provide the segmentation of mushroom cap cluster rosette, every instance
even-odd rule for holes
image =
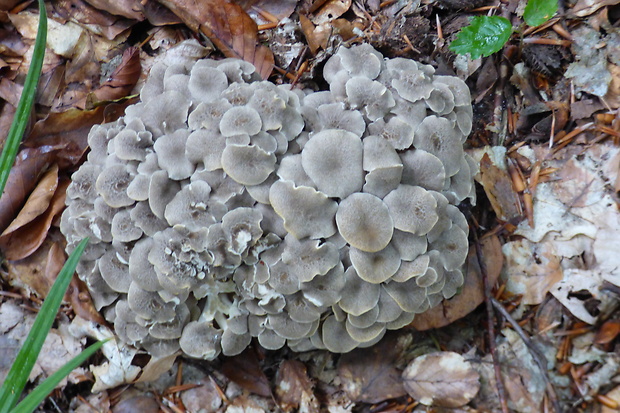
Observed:
[[[143,348],[156,357],[182,351],[187,356],[207,359],[241,353],[255,336],[267,350],[287,346],[297,351],[320,348],[340,353],[376,343],[388,329],[398,329],[410,323],[414,317],[455,294],[463,282],[462,269],[468,248],[466,219],[455,205],[473,194],[474,163],[463,151],[463,144],[471,129],[472,112],[468,87],[456,77],[434,75],[434,68],[404,58],[386,59],[368,44],[340,49],[323,67],[330,91],[305,92],[259,80],[251,64],[235,59],[156,63],[141,93],[141,102],[127,108],[125,116],[113,123],[93,127],[89,135],[90,152],[86,163],[73,175],[61,224],[70,252],[84,236],[91,239],[78,267],[78,275],[87,284],[95,302],[122,341]]]

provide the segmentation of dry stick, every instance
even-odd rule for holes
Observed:
[[[505,388],[502,380],[501,367],[496,353],[495,342],[494,318],[493,307],[491,303],[491,287],[487,276],[486,265],[483,260],[482,252],[479,240],[475,229],[472,231],[476,250],[476,256],[478,261],[483,282],[484,293],[487,317],[487,328],[489,343],[489,348],[493,362],[497,388],[500,404],[502,409],[502,413],[509,413],[506,396]]]
[[[501,303],[494,298],[491,298],[491,303],[511,325],[514,330],[519,336],[529,350],[534,361],[541,371],[544,382],[545,380],[548,395],[551,400],[555,411],[559,413],[563,411],[559,403],[556,391],[547,374],[547,359],[538,347],[530,339],[518,323],[503,306]]]

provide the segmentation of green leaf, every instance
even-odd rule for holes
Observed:
[[[30,67],[27,74],[19,103],[0,158],[0,195],[3,192],[12,166],[15,160],[19,146],[28,123],[31,110],[34,100],[36,88],[40,77],[45,53],[45,48],[47,36],[47,17],[45,8],[42,0],[39,0],[39,7],[40,15],[37,35]]]
[[[54,389],[59,382],[70,374],[73,370],[79,366],[97,351],[107,340],[99,341],[90,346],[64,365],[39,385],[12,410],[11,413],[32,413],[41,403]]]
[[[523,16],[526,23],[530,26],[538,26],[549,20],[558,10],[558,0],[529,0],[525,8]]]
[[[67,288],[74,273],[82,253],[88,242],[88,237],[80,242],[65,263],[42,305],[36,318],[31,330],[17,356],[0,390],[0,413],[8,413],[17,402],[27,382],[31,371],[37,359],[46,337],[53,323]]]
[[[505,18],[497,16],[476,16],[469,25],[461,29],[456,38],[450,45],[449,49],[458,54],[470,54],[472,59],[477,59],[482,55],[486,57],[502,49],[512,34],[512,27],[510,21]]]

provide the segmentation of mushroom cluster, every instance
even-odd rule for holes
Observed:
[[[70,252],[84,236],[91,239],[78,267],[78,274],[88,286],[97,307],[112,324],[119,338],[158,357],[180,351],[191,357],[208,359],[243,352],[254,336],[267,350],[287,346],[297,351],[324,349],[339,353],[376,343],[388,329],[398,329],[410,323],[414,317],[455,294],[464,281],[461,270],[468,250],[468,224],[456,204],[473,195],[474,164],[462,149],[471,128],[472,112],[468,87],[458,78],[434,75],[434,68],[404,58],[386,59],[368,44],[340,49],[323,67],[330,91],[306,92],[259,80],[251,64],[235,59],[156,63],[141,93],[141,102],[127,108],[125,116],[113,123],[93,127],[89,135],[90,152],[86,163],[73,175],[61,224]]]

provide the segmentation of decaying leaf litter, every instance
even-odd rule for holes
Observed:
[[[616,355],[619,264],[614,245],[619,238],[618,190],[620,77],[618,1],[562,3],[558,14],[544,25],[515,34],[499,53],[476,61],[452,54],[448,46],[471,16],[502,15],[519,27],[525,2],[490,3],[485,1],[357,2],[329,1],[321,2],[227,3],[215,1],[108,2],[57,1],[47,4],[51,30],[33,124],[1,200],[3,268],[2,311],[7,321],[1,335],[7,354],[19,347],[18,327],[24,330],[62,263],[63,240],[58,231],[58,218],[70,174],[82,162],[87,150],[85,138],[91,125],[120,117],[158,55],[183,39],[198,38],[219,55],[244,58],[275,82],[321,87],[320,67],[341,43],[370,42],[388,57],[410,57],[432,65],[440,72],[466,78],[474,100],[475,126],[468,141],[480,166],[478,205],[471,210],[472,241],[468,281],[461,294],[413,321],[416,329],[394,333],[375,346],[339,356],[319,351],[297,354],[284,350],[269,353],[256,346],[240,355],[208,364],[183,359],[170,368],[171,360],[132,360],[123,348],[111,349],[92,372],[77,372],[68,379],[72,383],[52,394],[43,411],[228,411],[406,411],[425,410],[424,403],[476,411],[543,411],[548,409],[613,411],[620,402],[615,381],[620,361]],[[2,4],[1,95],[0,127],[7,128],[14,111],[35,33],[37,14],[28,2],[10,1]],[[84,320],[101,321],[77,278],[49,342],[61,340],[68,356],[81,349],[67,326],[101,339],[109,333]],[[114,380],[147,380],[169,370],[159,381],[112,388],[91,396],[89,391],[93,373]],[[508,310],[501,312],[474,309],[483,302]],[[476,252],[483,257],[482,270],[476,261]],[[41,358],[59,358],[58,354],[44,353]],[[182,50],[183,54],[202,53],[197,50]],[[416,373],[422,363],[425,374]]]

